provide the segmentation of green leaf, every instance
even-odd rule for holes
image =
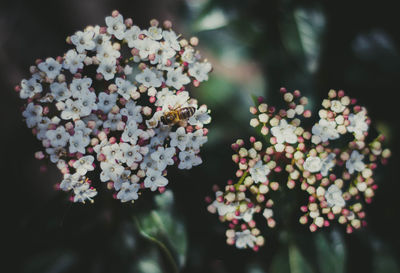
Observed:
[[[296,22],[297,26],[298,34],[303,51],[308,71],[312,73],[316,71],[319,57],[320,53],[320,49],[321,37],[324,29],[325,23],[325,19],[321,10],[317,9],[309,9],[301,8],[294,11],[294,18]]]
[[[271,265],[270,272],[273,273],[308,273],[313,272],[312,268],[304,258],[302,254],[297,246],[294,242],[290,242],[289,244],[282,248],[274,258]]]
[[[315,243],[317,250],[318,256],[317,256],[320,269],[321,273],[340,273],[345,272],[345,256],[346,256],[344,244],[342,236],[338,231],[334,231],[330,233],[330,238],[327,238],[326,233],[320,232],[315,236]]]
[[[172,191],[169,190],[156,197],[155,201],[157,208],[136,218],[135,221],[142,236],[156,244],[164,254],[171,264],[175,271],[184,265],[186,260],[187,244],[187,234],[183,222],[173,214],[173,200],[174,200]]]

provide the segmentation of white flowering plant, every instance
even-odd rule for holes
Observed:
[[[202,146],[207,140],[208,131],[204,126],[212,121],[207,106],[198,104],[197,100],[191,97],[187,89],[189,83],[196,87],[208,79],[208,75],[212,68],[210,63],[202,59],[196,47],[199,41],[195,36],[188,40],[173,32],[171,21],[164,21],[161,26],[156,19],[150,20],[150,28],[140,29],[130,18],[126,19],[117,11],[113,11],[111,16],[105,18],[106,26],[89,26],[67,38],[67,43],[74,47],[61,56],[37,61],[30,69],[31,75],[29,79],[24,79],[14,88],[24,102],[23,113],[26,123],[38,140],[42,142],[44,150],[36,153],[36,158],[41,159],[47,158],[58,167],[63,176],[57,187],[62,190],[71,192],[71,201],[84,203],[92,200],[97,194],[98,181],[106,183],[108,189],[114,190],[114,197],[122,202],[135,201],[144,189],[163,192],[169,181],[166,177],[168,166],[176,166],[180,169],[189,169],[202,163],[199,153]],[[178,113],[179,121],[167,124],[161,122],[162,116],[171,111]],[[179,110],[190,108],[192,112],[190,116],[180,117]]]
[[[257,225],[258,221],[272,229],[278,223],[275,217],[286,218],[292,215],[276,215],[282,212],[275,213],[274,205],[287,201],[282,198],[285,191],[299,190],[305,196],[300,207],[299,223],[309,226],[310,231],[314,232],[319,228],[328,227],[334,221],[344,225],[348,234],[366,225],[365,204],[370,203],[378,187],[373,175],[378,165],[386,164],[391,151],[383,148],[384,135],[371,136],[370,127],[371,121],[365,107],[358,105],[356,100],[349,97],[342,91],[330,90],[318,113],[318,119],[313,121],[311,111],[306,108],[308,101],[307,97],[302,97],[300,91],[289,92],[284,88],[280,89],[287,107],[280,110],[266,104],[263,98],[255,98],[256,106],[250,107],[250,112],[254,115],[249,124],[256,129],[262,139],[250,138],[251,148],[246,148],[243,139],[238,140],[231,146],[235,153],[232,157],[238,168],[236,172],[237,181],[230,180],[222,191],[215,185],[216,198],[206,198],[209,203],[208,210],[212,213],[217,213],[221,222],[228,222],[227,243],[238,248],[251,248],[256,251],[265,243],[265,239]],[[297,201],[289,200],[292,205]]]

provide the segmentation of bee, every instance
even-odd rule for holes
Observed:
[[[182,107],[182,108],[178,106],[171,110],[164,113],[161,117],[161,122],[165,125],[174,125],[181,122],[184,122],[192,116],[193,116],[196,111],[196,108],[191,106],[187,107]]]

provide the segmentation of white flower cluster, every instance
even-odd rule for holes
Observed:
[[[91,182],[95,181],[108,182],[108,187],[116,191],[115,197],[123,202],[137,200],[140,190],[148,188],[152,191],[158,190],[162,192],[168,183],[166,176],[168,166],[176,165],[180,169],[189,169],[202,163],[199,153],[201,147],[207,140],[207,130],[204,125],[210,123],[211,119],[206,104],[199,107],[196,100],[191,98],[185,87],[192,82],[195,87],[207,79],[212,66],[206,61],[201,61],[201,57],[195,47],[199,41],[194,36],[189,42],[178,35],[171,29],[171,23],[166,20],[161,28],[156,20],[151,20],[149,29],[141,29],[133,24],[131,19],[124,20],[117,10],[105,18],[106,26],[89,26],[83,31],[78,31],[66,40],[76,48],[71,49],[62,57],[39,60],[31,68],[32,77],[28,80],[24,79],[16,88],[21,98],[27,100],[23,115],[28,126],[42,143],[45,151],[35,154],[39,158],[49,157],[65,175],[58,187],[65,191],[73,191],[72,201],[77,202],[91,201],[97,193]],[[175,122],[165,125],[160,118],[168,112],[174,112],[180,119]],[[193,115],[182,117],[178,114],[185,108],[193,109]],[[99,180],[95,175],[97,169]]]
[[[383,136],[378,136],[373,140],[367,139],[370,121],[365,108],[357,105],[355,99],[351,99],[342,91],[329,90],[328,97],[322,103],[323,108],[319,112],[319,119],[315,122],[306,123],[311,116],[311,110],[304,110],[309,100],[301,95],[300,91],[288,92],[284,87],[280,90],[288,108],[279,110],[267,105],[260,97],[256,106],[249,107],[254,117],[249,124],[254,127],[264,136],[264,141],[257,141],[255,137],[250,137],[251,148],[246,149],[241,138],[231,145],[235,153],[231,158],[237,165],[236,175],[238,182],[229,181],[222,192],[215,187],[216,195],[215,200],[208,198],[209,203],[208,210],[212,213],[218,213],[220,221],[228,223],[229,228],[226,233],[228,244],[241,248],[251,248],[257,251],[264,243],[264,239],[255,223],[262,218],[253,215],[262,213],[269,228],[275,227],[274,205],[278,201],[270,192],[280,189],[284,191],[283,183],[290,190],[297,186],[307,193],[308,197],[299,209],[304,213],[299,220],[301,224],[309,224],[310,231],[329,226],[331,221],[335,220],[345,225],[348,233],[366,224],[363,203],[370,203],[377,187],[373,177],[373,170],[377,167],[377,163],[385,163],[390,155],[390,151],[382,148]]]

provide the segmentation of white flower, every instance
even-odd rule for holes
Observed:
[[[189,139],[184,127],[180,127],[175,131],[177,132],[170,132],[169,135],[171,140],[170,141],[170,146],[173,147],[177,147],[182,151],[184,151],[186,148],[188,144]]]
[[[124,35],[124,39],[128,42],[128,47],[133,48],[133,47],[137,47],[137,42],[139,38],[138,38],[141,33],[141,32],[140,28],[136,26],[133,26],[127,30]]]
[[[114,78],[114,74],[116,73],[116,60],[114,59],[106,59],[101,62],[96,71],[98,72],[96,73],[101,73],[104,77],[105,80],[109,80],[113,78]]]
[[[270,171],[269,167],[265,164],[263,165],[261,160],[260,159],[251,169],[250,167],[249,172],[251,176],[255,183],[263,183],[267,181],[267,177],[270,172]]]
[[[162,82],[161,81],[157,76],[156,73],[152,72],[149,68],[145,68],[141,73],[137,74],[135,78],[138,82],[143,84],[146,87],[160,87]]]
[[[97,195],[97,191],[95,189],[91,188],[89,184],[87,183],[82,183],[75,187],[74,188],[74,194],[75,194],[74,198],[74,202],[80,202],[85,203],[86,200],[88,200],[92,201],[92,198]]]
[[[164,30],[162,34],[165,41],[170,47],[177,51],[179,51],[181,47],[180,46],[178,39],[178,37],[175,33],[174,31],[170,30],[168,31]]]
[[[163,187],[167,185],[168,184],[168,180],[164,177],[162,176],[162,172],[160,171],[149,168],[148,168],[146,172],[146,177],[144,181],[144,185],[146,188],[150,188],[153,192],[154,191],[159,187]]]
[[[169,86],[173,87],[177,90],[181,89],[183,85],[190,83],[190,80],[188,76],[182,72],[182,67],[178,67],[178,68],[174,70],[168,71],[167,76],[166,84]]]
[[[129,100],[131,96],[132,93],[136,91],[137,87],[130,82],[119,77],[115,79],[115,82],[118,88],[118,91],[117,91],[124,99]]]
[[[197,62],[195,63],[189,67],[189,74],[194,77],[200,82],[208,80],[208,73],[211,71],[212,67],[210,63],[206,62],[201,63]]]
[[[346,167],[348,170],[350,174],[353,174],[355,170],[356,171],[360,172],[364,170],[365,168],[365,164],[363,161],[364,155],[360,154],[358,151],[354,150],[351,155],[350,158],[351,159],[348,159],[346,163]]]
[[[116,191],[119,191],[124,183],[129,183],[130,185],[131,175],[131,171],[129,170],[124,170],[117,181],[114,181],[113,186]]]
[[[138,106],[133,100],[129,100],[128,102],[123,109],[120,110],[121,115],[125,116],[128,118],[128,122],[133,121],[134,121],[137,123],[141,123],[143,120],[143,118],[141,114],[142,106]]]
[[[312,173],[315,173],[320,171],[322,167],[322,162],[321,158],[314,156],[309,156],[305,161],[303,165],[304,169]]]
[[[117,195],[117,199],[119,199],[123,202],[127,202],[129,201],[138,199],[138,192],[140,188],[140,185],[136,183],[130,184],[132,183],[126,182],[122,184],[121,189],[118,193]]]
[[[73,163],[73,167],[75,168],[77,173],[81,175],[85,175],[87,172],[88,171],[93,171],[94,169],[93,165],[94,157],[90,155],[86,156],[84,156],[80,158]]]
[[[181,169],[190,169],[194,166],[200,165],[202,162],[201,158],[198,156],[196,156],[195,152],[192,150],[188,150],[190,151],[181,151],[179,154],[180,164],[179,162],[178,168]]]
[[[121,137],[121,138],[124,142],[128,142],[132,144],[136,144],[139,136],[144,132],[140,129],[138,129],[137,124],[134,120],[128,122]]]
[[[181,91],[183,92],[179,92],[176,96],[175,94],[167,95],[164,100],[162,105],[162,111],[165,112],[165,111],[169,111],[178,107],[180,107],[180,108],[189,106],[188,103],[189,97],[189,93],[186,91]]]
[[[281,144],[285,142],[292,144],[296,143],[297,141],[297,136],[294,132],[296,129],[296,127],[287,123],[286,120],[282,119],[279,124],[280,125],[272,127],[271,132],[274,137],[275,135],[278,144]]]
[[[38,64],[38,68],[42,71],[46,73],[47,77],[50,79],[55,79],[59,74],[61,70],[62,66],[62,65],[53,58],[47,58],[45,62],[42,62]]]
[[[193,63],[195,60],[195,52],[193,48],[189,47],[187,47],[184,51],[181,56],[181,60],[189,64]]]
[[[247,229],[242,232],[237,231],[236,233],[235,231],[235,244],[238,249],[243,249],[248,247],[253,248],[256,241],[256,237],[255,236],[251,234],[250,230]]]
[[[46,138],[50,140],[51,145],[54,147],[65,147],[70,137],[69,133],[67,132],[66,131],[64,126],[60,126],[53,130],[48,130],[46,133]]]
[[[223,202],[218,202],[217,200],[213,200],[215,201],[211,204],[217,209],[217,211],[220,216],[224,216],[229,213],[234,213],[236,210],[236,206],[233,204],[226,204]],[[216,194],[216,198],[224,194],[220,191],[217,191]]]
[[[90,30],[89,30],[82,32],[83,31],[78,31],[73,35],[71,37],[71,42],[75,45],[78,52],[81,53],[85,51],[86,50],[92,50],[94,49],[96,45],[94,41],[93,40],[94,35],[95,35],[94,31]]]
[[[82,69],[84,65],[83,62],[86,57],[86,55],[84,54],[78,54],[74,49],[70,49],[65,55],[63,66],[64,68],[69,70],[72,74],[76,73],[78,69]]]
[[[159,48],[155,53],[155,58],[149,62],[152,64],[156,64],[159,63],[165,65],[169,59],[170,59],[175,56],[176,52],[176,51],[171,48],[167,43],[160,43],[160,47]]]
[[[131,145],[127,143],[121,143],[120,146],[121,150],[123,153],[124,161],[128,166],[132,166],[134,164],[133,163],[142,161],[143,157],[141,153],[140,152],[140,146],[136,145]]]
[[[104,112],[104,113],[108,113],[113,107],[116,103],[118,96],[118,94],[114,93],[110,94],[104,93],[106,92],[101,92],[98,97],[99,99],[98,105],[98,109]]]
[[[110,42],[106,42],[108,43],[105,43],[98,49],[96,57],[97,57],[100,62],[104,62],[106,61],[111,62],[115,62],[116,59],[120,57],[120,53],[119,50],[114,49]]]
[[[117,14],[119,15],[115,17],[109,16],[105,18],[106,23],[107,27],[107,32],[110,34],[114,35],[117,39],[121,40],[124,38],[124,34],[126,27],[123,21],[123,18],[121,14]]]
[[[61,113],[61,118],[65,120],[69,120],[70,119],[75,120],[79,119],[82,114],[81,112],[82,106],[80,101],[79,100],[75,101],[68,99],[65,103],[65,108]]]
[[[71,174],[67,173],[69,174],[64,174],[64,176],[62,181],[60,184],[60,189],[62,189],[64,191],[68,191],[72,189],[78,184],[82,181],[81,175],[78,173]]]
[[[203,144],[207,142],[208,138],[206,138],[208,137],[203,135],[203,131],[204,130],[201,129],[197,130],[193,133],[189,133],[188,136],[188,146],[196,150],[200,149],[200,148]]]
[[[81,113],[80,114],[81,117],[87,116],[91,114],[92,110],[96,110],[98,109],[97,107],[96,100],[97,98],[95,93],[93,92],[88,91],[88,92],[81,93],[79,99],[78,98],[80,110]]]
[[[167,166],[168,165],[172,165],[174,164],[174,160],[171,158],[174,156],[175,152],[175,148],[170,148],[172,147],[166,148],[162,147],[158,147],[158,149],[150,155],[151,157],[155,162],[159,170],[164,170]]]
[[[148,30],[144,32],[148,37],[154,40],[158,40],[162,39],[162,29],[155,26],[151,26]]]
[[[64,101],[70,97],[71,97],[72,93],[71,92],[68,88],[66,83],[64,81],[63,83],[53,82],[50,86],[51,92],[54,97],[55,100],[60,101]]]
[[[202,128],[204,124],[208,124],[211,122],[211,118],[209,114],[208,115],[208,110],[206,105],[201,105],[196,111],[193,116],[189,118],[188,122],[189,124],[194,126],[198,126],[201,128]]]
[[[344,207],[345,205],[345,201],[342,196],[342,191],[334,184],[328,188],[328,189],[325,194],[325,198],[329,207],[333,207],[335,206],[340,207]]]
[[[124,160],[124,156],[119,144],[115,143],[110,145],[105,145],[105,146],[101,148],[101,154],[102,152],[105,156],[107,161],[111,163],[119,162],[123,162]]]
[[[319,123],[316,123],[312,128],[312,134],[319,137],[322,142],[324,142],[328,140],[334,140],[339,138],[339,134],[337,130],[336,129],[336,125],[335,121],[328,121],[325,119],[320,119]]]
[[[255,211],[254,208],[247,208],[245,212],[242,212],[238,215],[235,214],[234,217],[239,220],[242,219],[246,222],[250,222],[253,218],[253,215]]]
[[[347,130],[354,133],[357,139],[363,135],[363,133],[368,131],[368,124],[366,121],[366,115],[365,111],[362,111],[358,113],[354,115],[355,114],[350,114],[348,118],[348,119],[350,122],[351,123],[347,126]]]
[[[331,110],[337,113],[339,113],[343,112],[346,107],[338,100],[332,100],[331,103]]]
[[[326,177],[329,171],[329,170],[335,166],[335,162],[334,160],[336,156],[335,153],[330,153],[327,157],[322,160],[321,167],[321,174]]]
[[[21,89],[19,93],[20,97],[21,98],[23,99],[32,98],[35,94],[40,93],[41,93],[43,89],[41,84],[34,78],[32,78],[28,80],[24,79],[21,82]]]
[[[162,88],[162,90],[158,92],[157,91],[156,97],[157,99],[155,103],[156,106],[163,106],[165,102],[166,101],[170,98],[168,97],[174,96],[174,93],[167,88],[165,87],[166,88]]]
[[[28,104],[24,112],[23,111],[23,115],[26,119],[27,126],[28,128],[32,128],[35,126],[42,120],[43,110],[42,106],[38,105],[34,105],[32,102]]]
[[[95,26],[93,30],[95,34],[93,40],[96,46],[97,51],[98,50],[104,45],[109,42],[110,38],[111,40],[111,35],[107,33],[100,33],[101,31],[100,26]]]
[[[70,89],[74,98],[79,98],[84,94],[91,91],[88,89],[90,88],[92,83],[92,79],[90,78],[85,77],[85,78],[78,79],[74,78],[71,83],[70,85]]]
[[[83,136],[83,132],[81,131],[76,131],[74,135],[69,138],[69,152],[72,153],[78,152],[84,154],[85,154],[85,147],[89,145],[90,141],[89,137],[87,137]]]
[[[141,59],[146,59],[150,56],[148,55],[154,54],[156,53],[160,46],[159,42],[157,42],[149,38],[145,38],[141,40],[140,39],[135,42],[136,48],[139,49],[139,55]]]
[[[46,148],[46,153],[50,155],[50,161],[54,163],[55,163],[59,162],[61,157],[65,156],[67,153],[66,149],[63,147],[57,147],[55,148]]]
[[[108,119],[103,123],[103,127],[106,128],[110,128],[111,131],[119,130],[117,129],[119,128],[121,123],[123,123],[122,120],[122,115],[119,113],[115,114],[110,112],[109,114],[108,112]]]
[[[117,181],[121,175],[123,173],[124,169],[121,165],[114,163],[105,162],[101,162],[100,165],[102,171],[100,175],[100,179],[102,182],[113,181]]]

